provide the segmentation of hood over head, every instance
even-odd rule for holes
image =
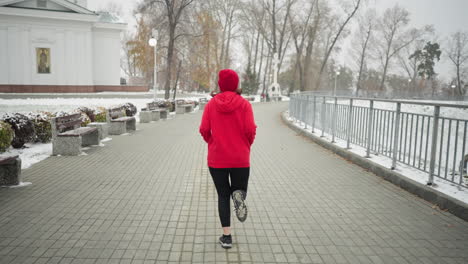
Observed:
[[[215,97],[211,99],[213,100],[217,111],[224,113],[228,113],[232,112],[240,107],[243,103],[245,101],[242,96],[234,92],[227,91],[227,92],[220,93],[215,96]]]
[[[220,71],[218,75],[219,75],[218,84],[221,92],[231,91],[233,92],[237,90],[239,81],[239,78],[236,72],[230,69],[225,69]]]

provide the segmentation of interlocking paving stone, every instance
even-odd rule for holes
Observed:
[[[23,171],[23,177],[34,185],[17,189],[0,189],[0,263],[342,263],[468,263],[468,223],[448,213],[433,209],[432,205],[412,195],[344,160],[298,135],[281,123],[279,114],[287,104],[254,104],[254,111],[258,128],[257,138],[252,148],[252,165],[248,196],[249,218],[245,223],[240,223],[232,216],[234,247],[226,251],[216,242],[221,232],[217,213],[216,192],[206,165],[207,149],[198,132],[201,113],[181,115],[169,120],[139,125],[137,131],[127,136],[116,136],[103,147],[94,147],[85,151],[88,155],[73,157],[51,157]]]

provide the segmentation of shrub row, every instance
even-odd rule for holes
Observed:
[[[167,100],[165,99],[157,99],[157,100],[153,102],[156,102],[159,108],[167,108],[170,112],[174,112],[175,110],[175,101],[172,99]],[[200,103],[196,100],[192,100],[186,99],[181,101],[183,101],[183,104],[194,104],[195,108]],[[177,99],[180,100],[182,99]]]
[[[51,119],[54,117],[58,117],[68,115],[74,113],[81,113],[82,126],[85,126],[91,122],[106,122],[107,109],[103,107],[97,107],[95,110],[87,107],[81,107],[70,112],[59,112],[55,113],[43,112],[24,114],[17,113],[11,114],[4,114],[0,119],[0,153],[4,152],[11,146],[14,148],[22,148],[25,143],[35,143],[39,142],[44,143],[50,142],[52,136]],[[127,116],[132,116],[136,114],[137,109],[132,103],[127,103],[122,105],[124,108]]]

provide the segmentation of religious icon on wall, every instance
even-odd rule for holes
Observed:
[[[49,74],[51,73],[50,56],[50,48],[36,48],[36,56],[37,68],[37,72],[41,74]]]

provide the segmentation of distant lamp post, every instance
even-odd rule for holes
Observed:
[[[451,86],[452,89],[455,89],[456,87],[455,83],[454,85],[453,83]]]
[[[333,96],[336,96],[337,84],[337,79],[340,74],[340,72],[338,69],[336,72],[335,79],[335,83]]]
[[[153,85],[154,97],[154,101],[156,101],[157,95],[157,66],[156,68],[157,62],[157,45],[158,31],[154,29],[152,31],[152,36],[149,40],[149,45],[153,47],[154,47],[154,76]]]

